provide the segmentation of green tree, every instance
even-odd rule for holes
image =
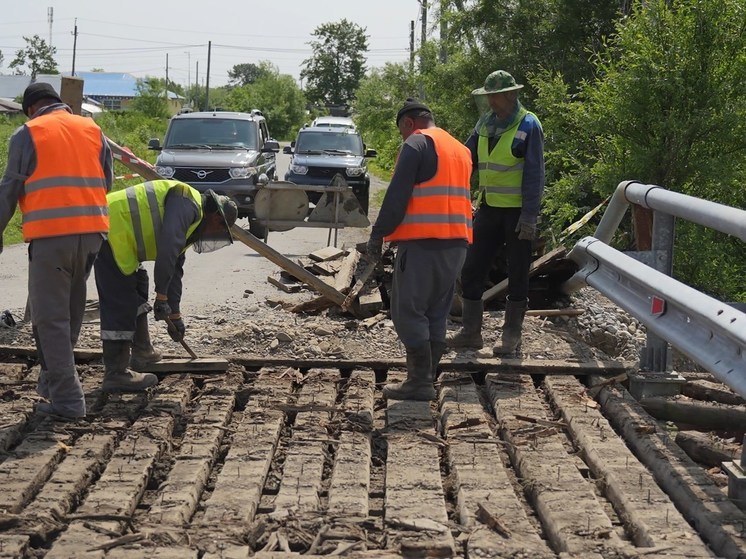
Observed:
[[[365,29],[343,18],[340,22],[323,24],[314,29],[313,36],[317,38],[310,42],[313,51],[311,57],[303,61],[302,78],[307,80],[306,95],[310,102],[325,106],[350,106],[354,100],[356,91],[365,73],[365,54],[368,49],[368,40]]]
[[[0,64],[1,66],[4,59],[4,57],[1,50],[0,51]]]
[[[262,77],[272,73],[272,67],[270,62],[263,61],[258,64],[250,63],[245,63],[234,65],[232,69],[228,71],[228,75],[231,85],[238,86],[243,86],[252,84]]]
[[[305,116],[305,98],[292,76],[281,74],[274,66],[266,65],[267,73],[259,78],[252,84],[234,88],[228,92],[225,101],[226,108],[243,112],[248,112],[253,109],[260,109],[267,120],[271,134],[278,139],[292,139],[303,123]]]
[[[154,77],[145,77],[137,80],[137,95],[131,102],[130,107],[134,110],[140,112],[149,117],[162,118],[168,117],[168,106],[166,94],[165,80]]]
[[[17,51],[14,60],[10,62],[9,67],[15,69],[17,74],[24,74],[24,69],[28,69],[32,78],[35,78],[39,73],[54,74],[59,73],[56,61],[53,59],[56,52],[56,48],[47,44],[45,40],[36,35],[32,37],[22,37],[26,43],[26,47]]]

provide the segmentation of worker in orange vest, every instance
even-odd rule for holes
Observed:
[[[23,95],[22,108],[30,120],[16,130],[10,139],[7,166],[0,184],[0,253],[2,233],[19,205],[22,215],[22,234],[29,247],[29,298],[32,327],[41,366],[37,392],[49,401],[38,404],[37,411],[69,419],[83,418],[86,413],[84,395],[75,366],[73,351],[81,328],[86,300],[86,282],[109,225],[106,195],[112,184],[112,156],[101,130],[91,119],[74,115],[50,84],[38,82],[28,86]]]
[[[446,323],[458,275],[465,259],[468,245],[472,240],[472,212],[470,194],[471,157],[468,149],[444,130],[435,125],[432,113],[426,105],[414,99],[408,99],[397,113],[396,122],[404,143],[400,151],[392,178],[367,245],[367,258],[373,263],[381,259],[383,240],[397,244],[391,299],[391,315],[396,331],[406,350],[407,378],[403,383],[385,385],[384,396],[391,399],[432,400],[436,395],[433,384],[437,366],[445,350]]]

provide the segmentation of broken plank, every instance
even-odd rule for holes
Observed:
[[[233,236],[261,255],[290,273],[304,283],[312,287],[336,304],[341,305],[345,298],[344,294],[341,293],[313,274],[309,272],[277,251],[238,226],[234,225],[230,228]]]
[[[560,246],[531,263],[529,270],[529,278],[540,272],[542,267],[565,256],[567,251],[565,247]],[[486,302],[491,300],[506,293],[508,286],[508,280],[507,278],[485,291],[482,296],[482,301]]]
[[[361,256],[360,252],[353,250],[343,260],[339,269],[339,270],[335,276],[335,288],[341,292],[346,292],[351,288],[354,274]]]
[[[345,255],[346,251],[336,247],[328,246],[310,253],[308,257],[317,262],[325,262],[338,259]]]
[[[267,276],[267,282],[273,285],[286,293],[294,293],[299,292],[301,288],[301,284],[297,283],[285,283],[271,276]]]

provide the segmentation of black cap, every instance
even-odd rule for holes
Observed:
[[[22,111],[28,116],[32,116],[28,114],[29,108],[35,103],[46,98],[55,100],[57,102],[62,102],[58,94],[50,84],[45,82],[36,82],[29,85],[24,92],[22,103]]]
[[[418,113],[412,116],[432,116],[432,110],[419,100],[412,98],[407,98],[402,108],[397,112],[396,121],[397,127],[402,117],[411,112],[416,112]]]

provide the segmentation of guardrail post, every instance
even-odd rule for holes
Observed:
[[[744,438],[740,460],[735,460],[731,462],[723,462],[722,466],[728,475],[728,496],[741,510],[746,510],[746,435]]]

